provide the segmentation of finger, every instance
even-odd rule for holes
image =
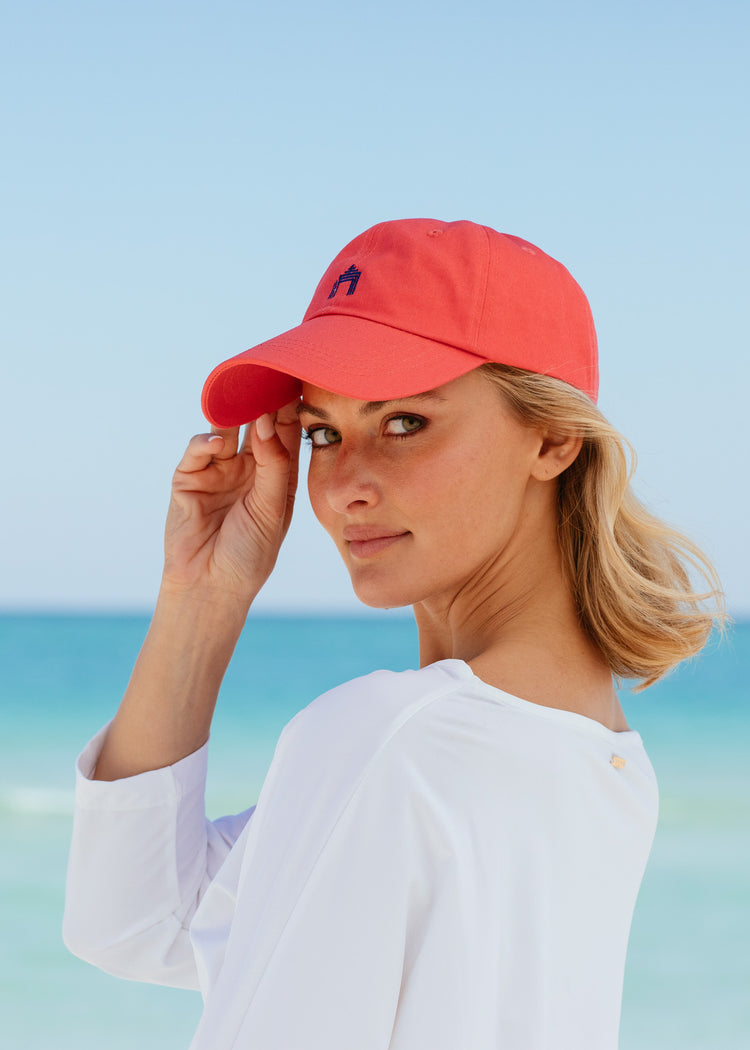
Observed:
[[[297,423],[299,417],[298,408],[301,400],[297,398],[279,409],[276,414],[277,422],[281,424]]]
[[[211,426],[211,435],[222,437],[224,440],[224,446],[218,448],[215,454],[215,459],[228,459],[237,454],[239,438],[239,427],[229,428],[225,429]]]
[[[282,407],[277,413],[276,426],[276,433],[287,451],[290,461],[290,470],[288,482],[288,497],[289,508],[287,516],[287,526],[288,526],[297,486],[299,467],[299,453],[301,441],[301,426],[298,413],[299,398]]]
[[[276,426],[271,416],[267,415],[256,420],[251,432],[251,444],[256,466],[255,480],[253,489],[248,495],[250,502],[249,509],[259,513],[269,523],[275,520],[283,526],[286,522],[290,491],[290,482],[293,491],[292,466],[294,462],[296,476],[296,457],[292,457],[276,432]]]
[[[192,437],[177,467],[177,471],[185,473],[192,473],[204,469],[222,452],[226,443],[226,438],[220,434],[202,434]]]
[[[271,440],[274,436],[276,432],[275,423],[275,414],[266,413],[257,418],[254,425],[256,432],[261,441],[266,442]]]
[[[265,444],[271,442],[276,439],[286,451],[296,472],[297,463],[301,438],[301,428],[295,408],[291,414],[288,410],[293,406],[288,405],[277,413],[268,413],[261,416],[255,421],[254,427],[258,440]]]
[[[297,409],[299,403],[298,399],[280,408],[276,415],[276,432],[294,461],[298,456],[301,437],[301,427]]]
[[[288,452],[295,452],[299,443],[301,431],[297,409],[299,398],[273,413],[268,413],[260,417],[256,423],[261,440],[269,440],[276,434]]]

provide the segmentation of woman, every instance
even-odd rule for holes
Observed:
[[[586,297],[564,268],[531,244],[474,224],[407,220],[381,224],[352,241],[326,271],[300,326],[217,367],[207,381],[203,403],[213,433],[193,438],[176,473],[168,521],[164,578],[153,622],[119,712],[81,755],[65,927],[69,948],[115,974],[202,989],[206,1007],[192,1047],[320,1050],[605,1050],[616,1047],[625,952],[632,911],[656,824],[657,787],[639,735],[629,729],[613,686],[613,674],[651,683],[704,643],[713,624],[683,565],[697,563],[715,588],[712,570],[695,549],[646,513],[630,492],[623,442],[596,410],[597,344]],[[374,607],[413,605],[419,630],[420,671],[381,672],[336,688],[310,704],[285,729],[255,809],[211,824],[202,810],[206,744],[219,686],[250,605],[271,572],[292,513],[300,425],[312,447],[308,487],[313,509],[341,552],[359,599]]]

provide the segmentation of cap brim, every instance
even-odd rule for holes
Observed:
[[[283,406],[299,396],[303,382],[358,400],[377,401],[409,396],[432,389],[463,375],[487,361],[485,357],[358,317],[330,314],[313,318],[218,365],[206,380],[202,396],[202,409],[209,422],[220,428],[239,426]]]

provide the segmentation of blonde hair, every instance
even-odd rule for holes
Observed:
[[[562,434],[578,433],[584,439],[579,455],[558,479],[559,537],[564,566],[571,582],[581,622],[602,653],[615,677],[639,680],[638,690],[649,687],[682,660],[696,654],[705,644],[715,623],[722,627],[726,619],[720,582],[711,562],[690,540],[649,513],[632,491],[630,482],[635,466],[635,452],[586,395],[560,380],[504,365],[488,364],[479,368],[500,391],[522,424],[547,427]],[[690,571],[705,585],[705,590],[695,591]]]

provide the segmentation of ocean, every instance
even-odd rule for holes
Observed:
[[[198,994],[115,980],[69,955],[61,942],[60,927],[72,803],[72,763],[85,741],[113,715],[149,621],[143,616],[6,615],[0,616],[0,707],[4,731],[0,775],[0,1043],[8,1050],[186,1050],[201,1011]],[[750,623],[740,623],[696,659],[644,694],[621,694],[628,720],[642,734],[659,779],[661,798],[660,825],[634,918],[626,977],[620,1050],[748,1050],[750,1039]],[[282,725],[320,692],[346,679],[382,666],[399,669],[416,666],[416,632],[410,620],[391,614],[383,617],[251,617],[224,683],[212,734],[208,804],[211,817],[240,810],[255,801]]]

